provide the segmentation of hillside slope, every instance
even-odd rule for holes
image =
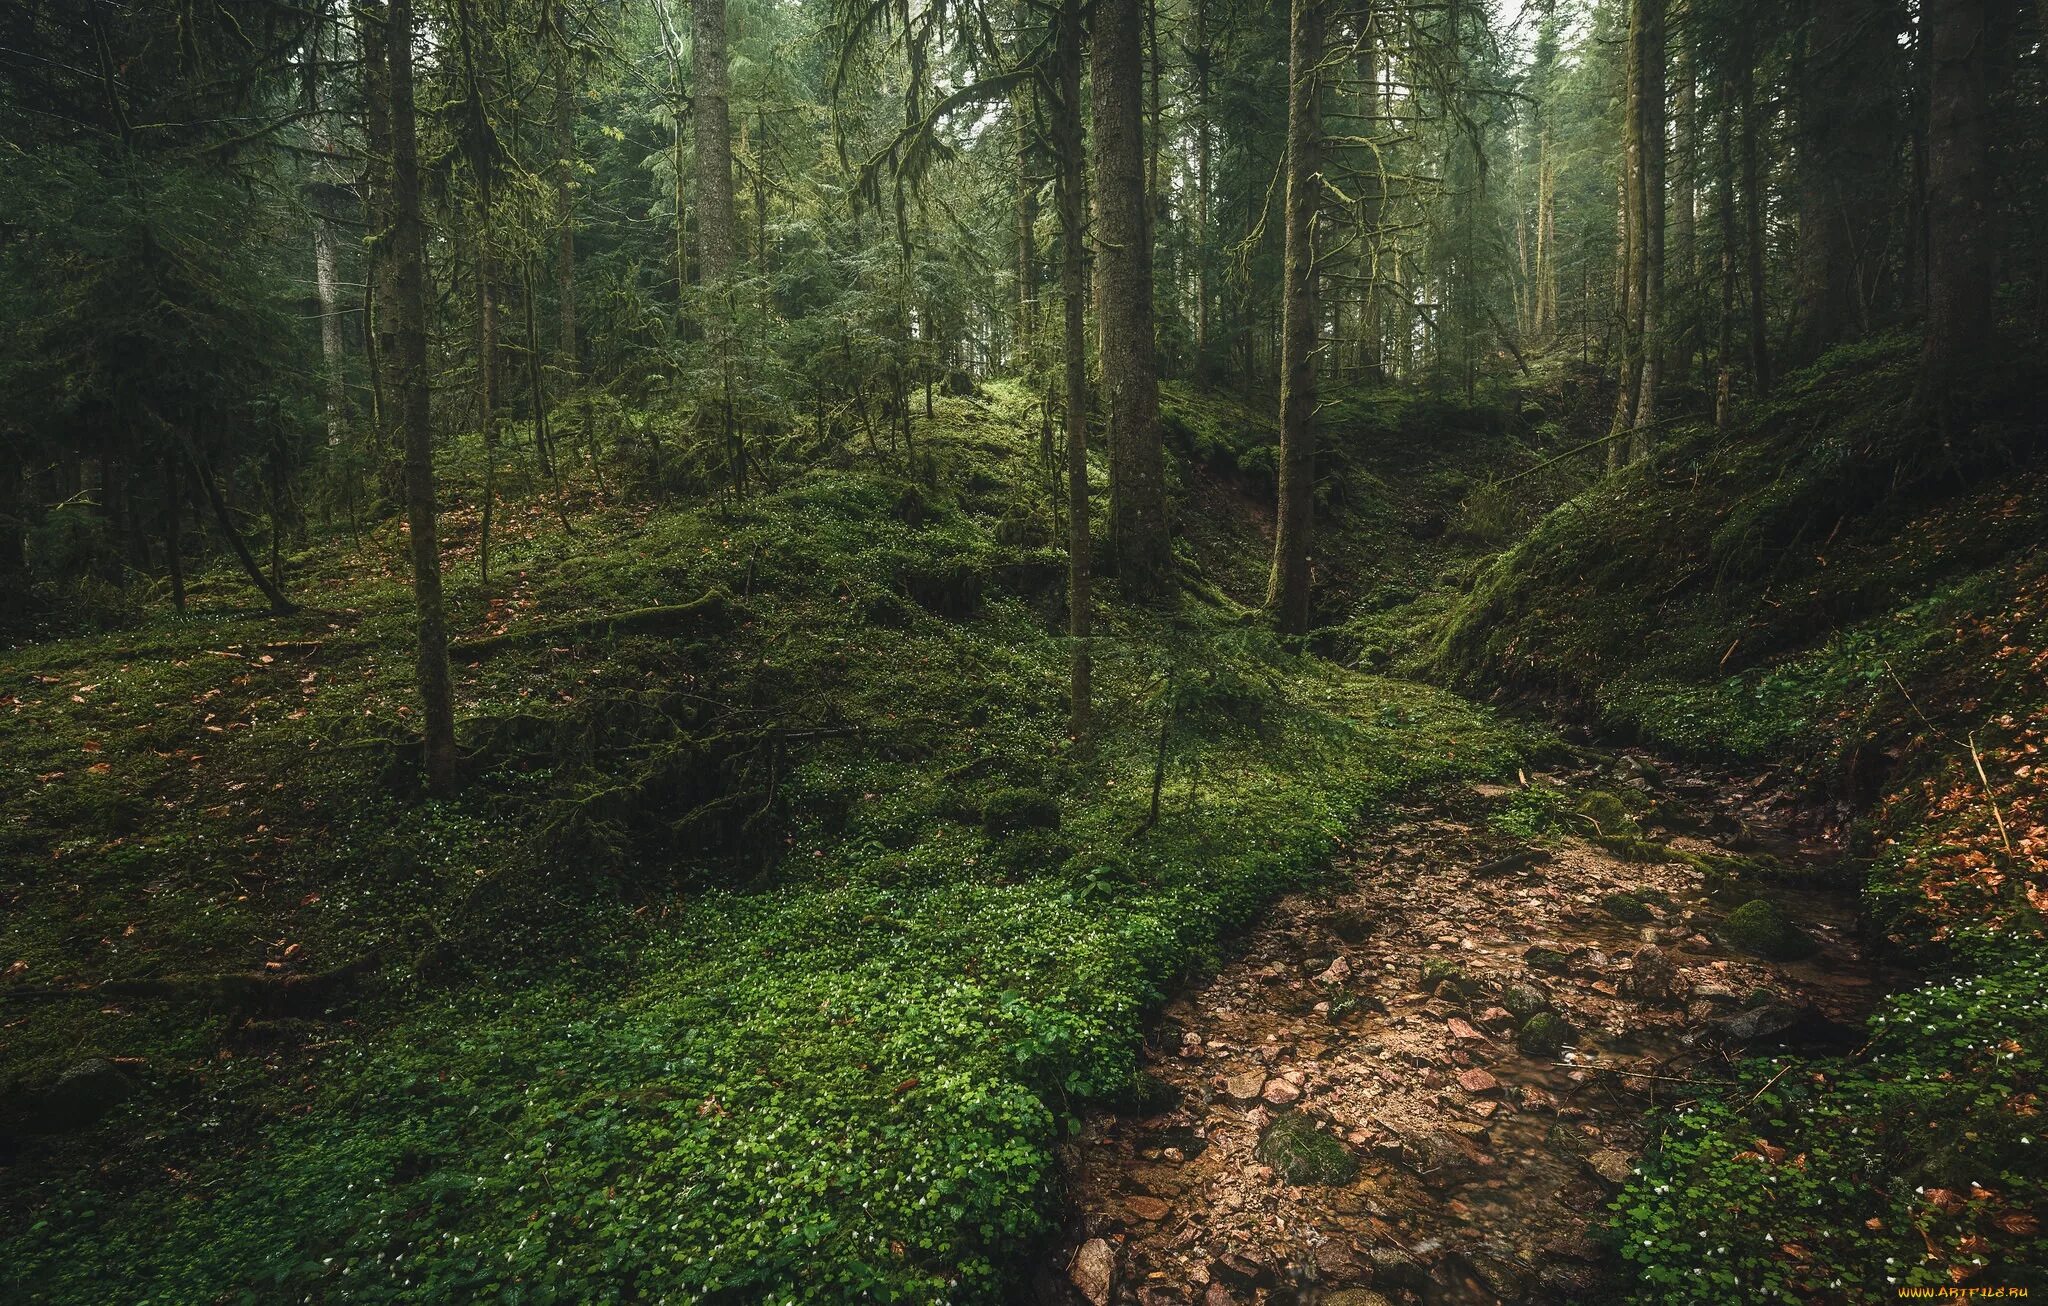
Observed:
[[[1895,339],[1839,351],[1786,383],[1750,422],[1723,438],[1703,428],[1676,431],[1657,455],[1563,505],[1475,577],[1426,654],[1437,673],[1474,693],[1531,695],[1659,749],[1748,766],[1821,807],[1863,877],[1867,927],[1934,972],[1928,985],[1891,999],[1859,1056],[1830,1062],[1753,1064],[1742,1090],[1673,1117],[1663,1145],[1616,1207],[1642,1299],[1690,1303],[1732,1291],[1774,1300],[1888,1298],[1891,1284],[2041,1284],[2048,1256],[2038,1217],[2048,1193],[2038,1094],[2048,1040],[2042,910],[2048,907],[2048,673],[2048,472],[2038,364],[1987,366],[1967,404],[1975,427],[1945,440],[1913,420],[1914,345]]]

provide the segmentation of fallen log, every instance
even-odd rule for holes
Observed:
[[[679,604],[653,606],[613,613],[598,614],[570,621],[515,629],[492,635],[452,641],[449,649],[451,658],[475,661],[521,645],[563,643],[594,635],[663,633],[694,623],[707,630],[727,627],[741,612],[730,593],[718,587],[695,600]]]

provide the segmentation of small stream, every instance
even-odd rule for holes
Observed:
[[[1741,780],[1675,771],[1637,755],[1526,780],[1578,802],[1589,791],[1634,792],[1645,843],[1619,850],[1576,834],[1529,843],[1494,823],[1520,786],[1459,786],[1415,802],[1345,855],[1335,887],[1282,900],[1217,977],[1168,1003],[1143,1049],[1148,1086],[1135,1113],[1093,1112],[1064,1155],[1072,1205],[1068,1231],[1037,1276],[1040,1302],[1368,1306],[1576,1302],[1598,1293],[1610,1270],[1592,1233],[1645,1143],[1647,1111],[1720,1090],[1734,1059],[1798,1048],[1851,1049],[1873,997],[1895,983],[1863,955],[1851,895],[1814,886],[1835,850]],[[1816,946],[1804,960],[1767,961],[1724,943],[1719,923],[1750,897],[1773,900]],[[1772,853],[1771,874],[1730,878],[1723,861]],[[1709,869],[1658,852],[1678,849],[1715,864]]]

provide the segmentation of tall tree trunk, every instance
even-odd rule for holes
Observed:
[[[1275,540],[1266,605],[1278,629],[1289,634],[1306,633],[1309,621],[1315,452],[1316,358],[1319,314],[1313,241],[1322,184],[1318,69],[1323,57],[1324,22],[1319,0],[1292,0],[1290,19],[1288,124],[1286,137],[1282,311],[1279,477]]]
[[[559,225],[554,269],[558,317],[555,351],[558,368],[571,384],[581,375],[575,271],[576,264],[575,235],[576,226],[574,173],[576,162],[573,89],[569,60],[565,53],[558,75],[563,80],[556,90],[553,128],[555,163],[554,174]]]
[[[1095,0],[1091,46],[1098,336],[1108,413],[1112,519],[1111,530],[1120,586],[1137,597],[1158,598],[1170,590],[1172,561],[1164,501],[1164,454],[1159,422],[1150,223],[1147,219],[1143,114],[1143,0]]]
[[[378,455],[378,491],[388,497],[396,495],[388,453],[395,427],[391,389],[392,353],[396,343],[390,314],[395,295],[391,282],[395,266],[387,247],[390,235],[392,143],[388,51],[389,17],[384,0],[359,0],[353,9],[361,59],[366,151],[364,207],[373,236],[364,290],[364,338],[370,383],[371,433]]]
[[[1866,333],[1879,306],[1889,259],[1896,184],[1892,163],[1899,131],[1895,89],[1904,80],[1899,36],[1904,20],[1899,0],[1814,0],[1798,83],[1798,160],[1794,175],[1798,220],[1794,357],[1808,362],[1830,345]]]
[[[1032,113],[1036,91],[1020,90],[1011,96],[1010,106],[1017,136],[1014,200],[1014,236],[1016,244],[1016,333],[1015,366],[1027,372],[1034,361],[1032,348],[1036,326],[1037,304],[1037,265],[1036,232],[1038,213],[1038,180],[1032,168],[1036,125]],[[1030,16],[1028,8],[1020,5],[1015,16],[1020,34]]]
[[[1641,309],[1641,341],[1642,357],[1640,391],[1633,416],[1632,461],[1648,456],[1666,347],[1664,313],[1666,186],[1666,124],[1665,77],[1666,43],[1665,0],[1636,0],[1642,14],[1640,93],[1641,170],[1637,199],[1642,235]]]
[[[1671,170],[1671,238],[1679,288],[1667,312],[1667,335],[1673,350],[1667,351],[1682,383],[1690,383],[1695,375],[1693,363],[1700,350],[1698,306],[1702,283],[1698,238],[1698,109],[1690,7],[1682,2],[1677,21],[1681,35],[1672,59],[1675,87],[1672,100],[1674,161]]]
[[[1194,0],[1194,47],[1191,53],[1196,81],[1196,221],[1193,242],[1196,264],[1196,313],[1194,354],[1195,384],[1206,387],[1208,376],[1207,360],[1211,331],[1211,274],[1210,270],[1212,129],[1210,118],[1210,75],[1212,55],[1209,45],[1207,18],[1208,0]]]
[[[1737,251],[1740,240],[1735,212],[1733,131],[1734,123],[1731,89],[1725,84],[1717,88],[1715,210],[1720,247],[1719,260],[1720,281],[1715,353],[1717,366],[1715,397],[1715,418],[1717,430],[1727,431],[1733,415],[1734,346],[1737,288]]]
[[[1767,311],[1765,203],[1758,106],[1755,87],[1753,45],[1744,40],[1737,48],[1737,86],[1741,103],[1743,198],[1745,213],[1745,258],[1748,304],[1749,340],[1753,384],[1758,395],[1769,393],[1772,383]]]
[[[2000,0],[1925,0],[1923,11],[1928,40],[1929,86],[1929,241],[1928,296],[1921,390],[1924,407],[1949,412],[1952,386],[1962,364],[1982,353],[1990,338],[1994,267],[1990,225],[1994,189],[1990,141],[1990,58],[1992,9]]]
[[[694,51],[693,100],[698,177],[698,220],[700,277],[707,286],[721,286],[732,276],[735,260],[735,218],[729,109],[726,0],[692,0]]]
[[[1088,296],[1083,207],[1084,145],[1080,110],[1082,25],[1081,0],[1065,0],[1059,12],[1055,56],[1058,84],[1053,143],[1057,156],[1056,198],[1062,243],[1061,281],[1064,315],[1064,410],[1068,508],[1070,680],[1070,732],[1084,745],[1091,733],[1091,551],[1087,465],[1086,309]]]
[[[406,501],[417,615],[417,687],[421,699],[425,779],[430,792],[447,793],[456,782],[458,761],[454,732],[453,699],[439,547],[426,321],[426,253],[421,198],[414,89],[412,0],[390,0],[388,45],[392,171],[391,228],[386,239],[392,264],[395,383],[403,435]]]
[[[1643,86],[1645,40],[1645,0],[1630,0],[1626,39],[1623,108],[1623,152],[1618,189],[1621,271],[1617,302],[1620,318],[1620,372],[1607,452],[1608,468],[1619,468],[1629,452],[1620,436],[1635,427],[1644,360],[1644,295],[1647,267],[1647,247],[1642,200],[1645,143],[1644,139]]]

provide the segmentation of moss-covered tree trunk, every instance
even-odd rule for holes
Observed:
[[[439,548],[426,321],[425,227],[422,214],[413,67],[414,26],[411,0],[391,0],[388,9],[389,118],[392,138],[391,228],[386,237],[392,262],[393,317],[397,405],[403,432],[406,501],[417,616],[417,686],[421,702],[425,774],[429,791],[444,793],[454,786],[458,761],[453,728],[453,697]]]
[[[1140,0],[1095,0],[1091,41],[1096,271],[1099,351],[1107,411],[1111,483],[1111,534],[1120,586],[1133,595],[1154,599],[1170,589],[1172,560],[1164,502],[1164,459],[1158,409],[1156,345],[1154,335],[1151,233],[1146,211],[1146,159],[1143,130],[1143,9]]]
[[[698,183],[697,210],[700,278],[708,286],[720,286],[731,277],[735,258],[735,220],[729,111],[726,0],[692,0],[694,54],[692,98]]]
[[[1665,66],[1667,54],[1665,0],[1637,0],[1640,30],[1632,49],[1639,62],[1636,76],[1640,165],[1635,200],[1640,233],[1640,386],[1631,425],[1630,460],[1648,456],[1667,346],[1665,316],[1667,115]]]
[[[1275,625],[1285,633],[1303,634],[1308,628],[1313,511],[1318,301],[1313,240],[1322,184],[1318,69],[1323,57],[1324,22],[1319,0],[1293,0],[1290,17],[1288,126],[1286,139],[1282,308],[1279,480],[1275,541],[1266,605]]]
[[[1087,469],[1086,311],[1088,294],[1083,211],[1084,145],[1080,111],[1082,20],[1080,0],[1065,0],[1058,14],[1055,57],[1058,91],[1055,108],[1056,198],[1062,245],[1060,282],[1063,302],[1064,419],[1068,509],[1070,680],[1070,731],[1078,742],[1087,740],[1091,727],[1091,550]]]

